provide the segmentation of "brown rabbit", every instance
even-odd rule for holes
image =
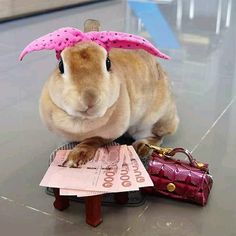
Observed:
[[[81,142],[72,150],[65,164],[71,167],[75,167],[92,159],[97,149],[103,145],[111,141],[116,139],[127,132],[137,141],[133,145],[142,157],[148,153],[145,144],[160,145],[163,135],[172,134],[176,131],[179,121],[174,101],[166,74],[157,61],[155,57],[142,50],[135,50],[113,49],[109,52],[109,58],[106,50],[93,42],[83,42],[62,51],[60,64],[54,71],[45,85],[43,89],[40,101],[40,110],[41,118],[50,130],[63,136],[68,140]]]

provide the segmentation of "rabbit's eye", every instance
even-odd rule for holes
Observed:
[[[64,72],[64,67],[62,59],[60,59],[58,67],[60,71],[61,74],[65,73]]]
[[[106,61],[106,65],[107,71],[110,71],[111,66],[111,62],[109,58],[107,57]]]

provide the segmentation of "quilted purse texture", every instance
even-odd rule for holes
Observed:
[[[161,148],[153,146],[148,146],[154,150],[146,166],[148,172],[154,184],[154,188],[147,188],[143,191],[150,193],[157,193],[171,198],[194,202],[198,204],[203,206],[206,204],[212,187],[213,181],[212,177],[209,173],[208,164],[197,162],[192,156],[190,152],[182,148],[169,149],[167,148]],[[187,161],[175,159],[174,156],[178,153],[184,153],[187,157]]]

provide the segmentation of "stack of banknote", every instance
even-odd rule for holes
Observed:
[[[55,158],[49,167],[40,184],[42,186],[56,188],[60,188],[60,195],[69,195],[81,197],[110,193],[132,191],[136,191],[142,187],[153,186],[152,180],[150,178],[140,159],[132,146],[122,145],[112,145],[105,147],[99,148],[94,158],[86,164],[76,168],[72,168],[64,167],[63,164],[71,150],[61,150],[57,151]]]

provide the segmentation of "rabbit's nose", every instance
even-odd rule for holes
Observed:
[[[87,104],[88,108],[90,108],[94,106],[98,101],[98,96],[96,91],[92,89],[90,89],[86,90],[83,94],[83,100],[86,106]]]

